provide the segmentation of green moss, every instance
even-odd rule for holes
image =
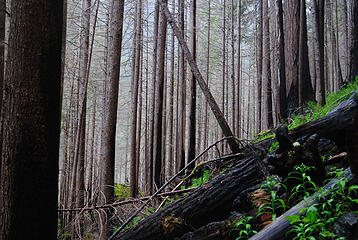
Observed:
[[[182,218],[178,217],[171,216],[167,216],[162,220],[161,224],[165,235],[169,235],[174,232],[179,230],[183,225],[184,221]]]

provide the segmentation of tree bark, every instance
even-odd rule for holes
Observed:
[[[263,12],[263,2],[259,1],[258,5],[257,36],[257,54],[256,58],[257,66],[257,89],[258,107],[257,111],[258,115],[258,127],[257,132],[260,132],[262,129],[262,108],[263,110],[262,103],[262,86],[263,78],[262,80],[263,64]]]
[[[358,1],[356,0],[351,0],[350,3],[350,29],[351,27],[350,34],[351,32],[349,47],[350,45],[350,63],[349,65],[350,69],[350,73],[348,81],[354,81],[357,79],[358,73]]]
[[[269,23],[269,17],[268,0],[262,0],[263,8],[263,53],[262,66],[263,64],[262,72],[263,76],[262,80],[263,84],[263,94],[264,104],[263,108],[264,116],[262,120],[264,129],[268,129],[273,126],[272,107],[272,99],[271,76],[271,67],[270,50],[271,52],[270,46]]]
[[[335,71],[335,79],[333,79],[332,83],[334,88],[334,92],[338,92],[336,91],[341,88],[343,84],[343,81],[341,69],[339,57],[339,52],[337,46],[339,45],[337,41],[335,29],[332,17],[333,13],[332,12],[332,5],[333,3],[329,0],[326,1],[327,11],[327,17],[328,25],[330,33],[331,46],[332,50],[332,67]]]
[[[248,158],[229,171],[220,175],[210,182],[195,190],[173,204],[171,204],[145,219],[132,228],[122,234],[114,239],[129,240],[138,240],[142,239],[150,240],[173,239],[181,236],[193,228],[198,228],[207,224],[213,221],[223,220],[229,217],[230,213],[233,209],[232,202],[238,195],[247,189],[256,185],[264,178],[263,174],[255,164],[253,164],[256,160],[252,158]],[[180,224],[170,223],[174,221]]]
[[[326,89],[324,74],[324,37],[324,0],[312,0],[313,9],[312,7],[313,12],[314,32],[314,39],[316,48],[316,56],[318,59],[318,64],[316,64],[317,70],[317,74],[316,87],[317,95],[316,99],[321,106],[325,105],[326,99],[325,93]]]
[[[118,100],[118,91],[120,71],[120,66],[122,42],[123,16],[124,6],[124,1],[113,1],[113,14],[111,18],[109,35],[110,39],[109,43],[108,76],[106,77],[105,102],[104,108],[103,123],[101,142],[102,176],[101,174],[101,189],[104,194],[104,198],[102,203],[107,203],[113,200],[114,194],[113,188],[114,184],[115,147],[115,139],[117,115]]]
[[[314,100],[313,88],[312,86],[309,65],[308,51],[307,38],[307,29],[306,8],[306,4],[305,0],[301,0],[300,7],[300,22],[299,39],[298,73],[298,87],[299,107],[303,107],[307,102]]]
[[[196,106],[196,101],[197,97],[196,90],[196,84],[195,75],[191,72],[190,83],[190,87],[189,110],[189,119],[188,128],[189,132],[188,153],[188,160],[189,162],[195,158],[196,154]],[[193,55],[193,59],[196,63],[196,0],[191,0],[190,5],[190,50]],[[187,169],[190,171],[194,168],[194,164]]]
[[[169,101],[169,114],[168,118],[169,122],[169,133],[168,160],[169,169],[168,176],[170,177],[173,175],[174,171],[174,145],[173,147],[174,141],[174,128],[174,83],[175,65],[174,61],[175,57],[175,37],[173,31],[171,34],[171,61],[170,70]],[[172,11],[175,12],[175,0],[172,0]]]
[[[165,16],[161,8],[160,13],[159,21],[158,44],[157,65],[156,88],[156,93],[154,119],[154,136],[153,149],[154,169],[154,183],[156,188],[160,188],[162,184],[161,173],[163,167],[162,164],[162,147],[163,121],[163,102],[164,80],[165,54],[166,50],[166,44],[167,22]]]
[[[237,77],[236,81],[237,87],[236,94],[237,98],[236,103],[236,136],[241,137],[241,106],[242,102],[241,95],[241,6],[241,0],[237,0],[237,72]]]
[[[276,0],[277,24],[278,42],[278,46],[277,50],[278,52],[277,63],[279,74],[278,73],[279,81],[279,111],[280,115],[278,116],[279,120],[284,119],[284,121],[287,117],[287,107],[286,88],[286,84],[285,51],[284,33],[283,22],[283,15],[282,0]]]
[[[286,60],[286,73],[287,101],[287,106],[289,111],[294,111],[298,106],[299,97],[298,96],[298,69],[299,47],[299,35],[300,5],[300,1],[294,0],[289,0],[285,2],[287,11],[286,16],[287,21],[286,28],[286,32],[285,36],[287,37],[286,44],[285,43],[286,49],[285,54]]]
[[[348,31],[348,20],[347,1],[345,0],[341,0],[341,10],[342,24],[343,42],[344,50],[343,52],[345,57],[342,59],[344,59],[345,73],[344,81],[346,82],[349,76],[349,43],[348,36],[349,38]]]
[[[178,123],[177,146],[177,156],[176,154],[177,162],[177,171],[181,170],[185,165],[185,136],[186,130],[185,132],[186,116],[186,82],[185,75],[186,77],[185,70],[185,54],[182,45],[179,49],[179,69],[178,73],[179,91],[178,119]],[[179,0],[179,10],[178,8],[179,16],[179,28],[182,34],[184,34],[184,28],[185,30],[184,21],[184,0]],[[183,39],[184,41],[184,35],[182,35]]]
[[[9,45],[7,58],[2,127],[3,131],[3,140],[1,156],[2,165],[0,178],[0,239],[40,239],[44,237],[55,239],[57,234],[58,168],[60,125],[61,52],[63,11],[63,1],[31,0],[33,1],[11,1],[11,12]]]

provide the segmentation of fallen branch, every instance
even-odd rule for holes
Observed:
[[[162,186],[145,202],[120,226],[112,235],[109,239],[110,240],[114,238],[119,232],[123,230],[126,225],[129,224],[138,213],[143,210],[145,206],[163,190],[175,179],[182,174],[203,155],[209,150],[213,147],[217,145],[219,143],[223,141],[235,141],[237,146],[239,147],[241,143],[241,140],[236,137],[232,136],[227,136],[217,141],[208,147],[198,155],[191,161],[182,169]]]
[[[228,218],[234,209],[233,202],[240,194],[258,184],[264,179],[264,175],[257,165],[258,160],[253,157],[249,157],[240,161],[235,167],[219,175],[215,178],[184,197],[169,205],[145,219],[130,229],[114,239],[129,240],[150,240],[173,239],[193,230],[193,228],[199,228],[208,224],[214,221],[220,221]],[[117,233],[110,238],[113,240]]]
[[[132,203],[141,202],[147,200],[151,198],[151,196],[147,196],[141,198],[133,199],[117,202],[111,204],[107,204],[99,206],[89,207],[85,208],[65,209],[58,209],[59,212],[75,212],[86,211],[90,211],[98,209],[110,208],[112,207],[124,205]],[[198,188],[196,187],[194,188],[186,189],[173,191],[169,192],[162,193],[157,195],[156,197],[165,197],[180,194],[187,193],[196,189]]]

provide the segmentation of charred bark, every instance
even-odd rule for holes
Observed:
[[[148,240],[153,239],[157,240],[164,239],[172,239],[183,236],[185,234],[215,221],[222,221],[228,218],[233,210],[233,203],[237,196],[249,188],[254,186],[261,182],[264,178],[263,173],[257,165],[257,159],[251,157],[244,160],[231,170],[225,173],[220,175],[213,180],[173,204],[169,205],[136,225],[136,226],[120,235],[115,239],[127,240],[125,239],[135,240],[144,239]]]

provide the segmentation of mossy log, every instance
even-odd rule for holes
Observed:
[[[192,232],[215,221],[223,221],[229,218],[231,212],[239,209],[234,209],[233,204],[234,200],[244,191],[258,184],[264,179],[264,175],[257,164],[258,159],[250,157],[243,160],[230,170],[218,176],[211,181],[177,201],[167,206],[156,213],[141,221],[135,226],[116,237],[115,239],[128,240],[150,240],[173,239],[182,237],[186,233]]]

